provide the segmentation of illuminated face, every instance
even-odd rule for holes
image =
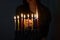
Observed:
[[[25,27],[29,27],[27,26],[32,27],[33,23],[34,22],[30,19],[25,19],[24,23]],[[29,21],[28,22],[28,20],[29,20]]]
[[[29,26],[33,26],[32,23],[33,25],[33,21],[31,20],[29,20]]]

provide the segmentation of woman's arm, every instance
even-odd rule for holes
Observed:
[[[42,38],[46,38],[48,34],[49,30],[49,25],[51,21],[51,15],[50,11],[47,7],[43,6],[42,9],[43,7],[42,13],[43,11],[43,16],[42,16],[44,20],[43,19],[43,24],[42,24],[40,29],[41,35]]]

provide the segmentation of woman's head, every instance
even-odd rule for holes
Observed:
[[[25,10],[28,11],[29,9],[29,5],[27,1],[28,0],[23,0],[23,5]]]
[[[38,5],[41,3],[39,1],[41,0],[23,0],[23,3],[26,7],[28,5],[29,7],[29,4],[36,3]]]
[[[39,1],[41,0],[23,0],[23,3],[24,7],[27,11],[31,11],[29,7],[29,4],[32,4],[33,2],[37,2],[36,3],[38,7],[40,5]]]
[[[23,3],[28,3],[28,4],[32,2],[36,2],[36,0],[23,0]]]

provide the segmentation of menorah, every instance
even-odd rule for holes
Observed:
[[[28,29],[34,30],[34,28],[35,26],[37,30],[38,26],[38,13],[37,11],[35,15],[34,13],[28,14],[21,13],[18,15],[14,16],[15,27],[15,31],[17,29],[18,30],[20,30],[25,29],[23,30],[27,29],[30,30]]]

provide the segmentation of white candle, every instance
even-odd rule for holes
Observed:
[[[38,22],[38,9],[36,7],[36,14],[37,24],[37,28],[38,30],[38,25],[39,27]]]
[[[24,13],[24,31],[26,28],[27,23],[26,25],[26,18],[25,20],[26,16]]]
[[[36,14],[34,14],[34,27],[36,30],[37,26],[37,21]]]
[[[23,13],[21,13],[21,29],[22,29],[24,24],[23,19]]]
[[[32,23],[32,31],[33,29],[33,14],[31,14],[32,19],[31,17]]]
[[[18,32],[20,30],[19,25],[19,15],[17,15],[18,27]]]
[[[16,31],[16,16],[14,16],[15,28]]]
[[[28,29],[29,27],[29,14],[27,14],[28,20]]]

